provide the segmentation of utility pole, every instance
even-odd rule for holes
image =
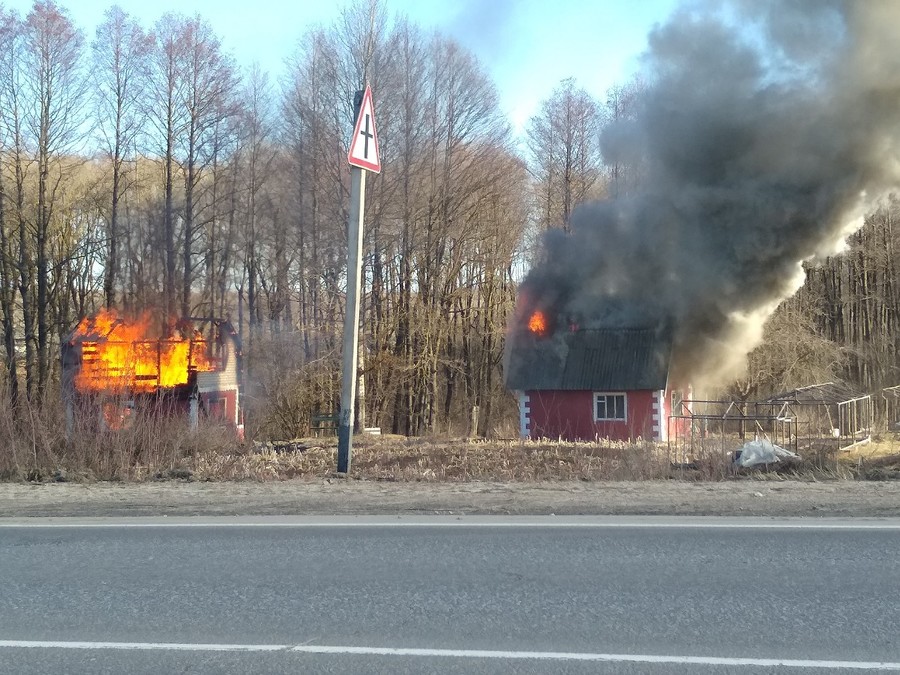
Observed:
[[[355,129],[348,154],[351,177],[350,201],[348,220],[348,256],[346,306],[344,325],[341,406],[338,431],[338,453],[337,472],[349,473],[352,453],[352,441],[357,380],[358,342],[362,264],[363,220],[364,220],[366,171],[380,172],[381,168],[371,90],[367,85],[364,92],[357,92]]]

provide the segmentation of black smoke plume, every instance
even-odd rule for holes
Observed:
[[[897,187],[900,166],[900,3],[885,0],[748,1],[708,4],[681,10],[651,33],[640,75],[647,83],[632,119],[607,126],[601,140],[604,159],[642,167],[638,190],[622,198],[581,205],[572,214],[569,234],[553,229],[543,237],[539,258],[521,285],[518,316],[509,337],[511,349],[527,335],[527,316],[537,308],[556,316],[557,336],[572,322],[582,327],[644,327],[667,323],[675,330],[674,377],[699,385],[723,383],[741,373],[747,353],[760,342],[763,323],[779,303],[797,290],[803,279],[802,262],[833,253],[884,196]]]

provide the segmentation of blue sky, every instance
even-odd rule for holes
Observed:
[[[678,4],[676,0],[386,0],[389,14],[405,14],[424,28],[433,28],[453,37],[476,54],[499,87],[502,107],[518,132],[562,78],[571,77],[600,99],[611,85],[627,80],[646,44],[646,35],[654,24],[664,21]],[[199,13],[210,21],[225,46],[243,66],[256,61],[277,81],[283,68],[283,60],[293,51],[301,35],[311,26],[334,21],[344,3],[339,0],[119,0],[118,5],[149,27],[165,12]],[[111,2],[107,0],[60,0],[90,39]],[[2,4],[26,13],[32,5],[31,0],[7,0]]]

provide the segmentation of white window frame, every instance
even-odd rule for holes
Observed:
[[[593,418],[595,422],[617,422],[622,423],[627,422],[628,416],[628,398],[626,392],[599,391],[601,392],[594,392],[592,399],[593,409]],[[601,397],[622,397],[623,405],[623,417],[598,417],[598,399]]]

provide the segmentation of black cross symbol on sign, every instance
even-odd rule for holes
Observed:
[[[360,134],[365,138],[364,143],[364,159],[368,159],[369,139],[375,137],[369,130],[369,125],[370,115],[365,113],[365,129],[361,130]]]

